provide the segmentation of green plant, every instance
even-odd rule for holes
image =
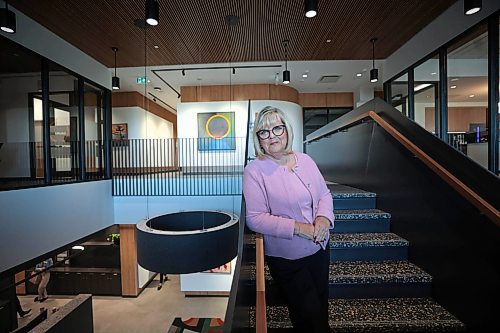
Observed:
[[[118,233],[113,233],[108,236],[107,240],[112,242],[113,244],[117,244],[117,246],[120,242],[120,234]]]

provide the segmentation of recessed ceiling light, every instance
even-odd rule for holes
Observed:
[[[330,43],[331,41],[331,39],[327,39],[326,42],[326,43]]]
[[[162,87],[154,87],[154,90],[159,91],[163,90],[160,88]]]
[[[451,81],[454,82],[459,80],[459,78],[452,78]]]
[[[450,89],[455,89],[458,87],[456,85],[452,85],[451,87],[450,85]]]
[[[469,95],[469,98],[474,98],[475,96],[476,95],[473,94]]]
[[[437,75],[437,72],[431,72],[431,75]]]
[[[304,78],[307,78],[309,76],[307,75],[309,74],[306,73],[302,74],[303,79]]]
[[[154,48],[157,49],[160,47],[158,45],[154,45]]]
[[[357,73],[356,75],[357,77],[361,77],[362,75],[362,73]]]
[[[414,87],[414,91],[417,92],[430,86],[432,85],[429,83],[423,83],[425,84],[420,84]]]

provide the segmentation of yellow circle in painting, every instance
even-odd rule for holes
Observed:
[[[225,137],[229,134],[231,128],[230,124],[230,120],[225,116],[223,115],[218,114],[211,116],[206,122],[206,127],[205,125],[206,131],[206,133],[211,137],[215,139],[221,139]],[[210,132],[209,127],[210,122],[216,118],[221,118],[226,121],[227,125],[227,131],[221,136],[217,136]]]

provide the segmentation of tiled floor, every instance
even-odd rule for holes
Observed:
[[[218,317],[224,319],[228,297],[192,297],[186,298],[180,290],[180,280],[178,275],[168,275],[169,279],[161,290],[157,291],[158,275],[137,298],[130,298],[93,296],[94,333],[145,332],[151,333],[160,332],[166,333],[175,317],[189,318],[194,317]],[[41,307],[52,309],[63,305],[71,300],[71,296],[65,297],[60,296],[54,297],[49,295],[49,299],[42,303],[33,302],[34,296],[19,296],[22,306],[26,310],[30,308],[37,314]],[[19,326],[24,325],[30,317],[19,318]]]

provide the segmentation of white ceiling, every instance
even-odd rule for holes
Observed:
[[[282,72],[285,66],[284,62],[254,62],[246,63],[166,66],[117,68],[117,75],[120,79],[121,91],[137,91],[144,95],[151,97],[150,93],[155,95],[162,101],[175,108],[180,100],[174,91],[156,75],[151,71],[175,69],[172,71],[165,71],[157,72],[159,76],[179,92],[181,86],[245,84],[282,84]],[[289,86],[301,93],[308,92],[357,92],[361,88],[372,87],[376,90],[382,90],[383,66],[383,61],[376,61],[376,66],[379,70],[379,82],[373,84],[369,80],[369,72],[372,67],[372,60],[355,60],[351,61],[289,61],[287,66],[291,73],[291,82]],[[336,83],[317,83],[323,75],[341,75]],[[136,83],[136,77],[145,75],[149,77],[150,82],[146,87]],[[272,65],[281,67],[265,68],[237,68],[241,66],[272,66]],[[190,68],[206,68],[209,67],[229,67],[222,69],[202,69],[190,70]],[[231,67],[236,67],[236,71],[233,75]],[[156,91],[153,87],[160,87],[162,91]],[[186,69],[184,77],[182,74],[182,68]],[[301,77],[305,73],[309,74],[307,78]],[[362,77],[357,77],[356,73],[362,73]]]

